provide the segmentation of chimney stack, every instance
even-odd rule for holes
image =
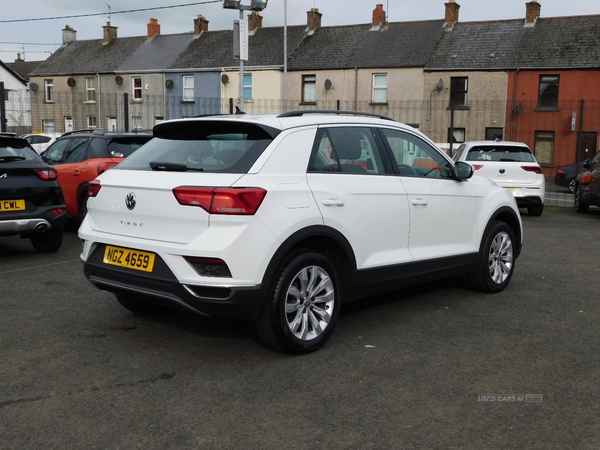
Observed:
[[[317,8],[311,8],[311,10],[307,12],[307,27],[310,29],[316,29],[321,27],[321,21],[322,15]]]
[[[161,32],[160,31],[160,24],[159,24],[157,19],[153,18],[152,17],[147,25],[147,38],[151,38],[155,36],[160,36]]]
[[[17,60],[16,58],[15,63],[21,62],[25,61],[21,58],[21,54],[19,53],[17,53]]]
[[[199,35],[204,32],[208,32],[208,27],[209,21],[203,16],[198,14],[198,18],[194,19],[194,34]]]
[[[452,28],[454,24],[458,23],[460,5],[455,2],[455,0],[449,0],[449,2],[445,3],[445,22],[444,27],[448,28]]]
[[[76,41],[76,31],[68,25],[66,25],[64,29],[62,31],[62,44],[65,45],[71,42]]]
[[[373,10],[373,14],[372,25],[373,28],[379,27],[385,23],[386,21],[386,13],[383,8],[383,4],[377,4],[375,10]]]
[[[537,0],[533,0],[530,2],[526,3],[526,10],[525,27],[533,27],[540,15],[541,5]]]
[[[262,22],[263,18],[258,11],[253,11],[248,16],[248,31],[251,32],[255,30],[255,29],[262,28]]]
[[[103,26],[104,32],[103,45],[107,45],[112,41],[117,39],[117,27],[111,26],[110,22],[107,22],[107,26]]]

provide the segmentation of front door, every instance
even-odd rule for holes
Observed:
[[[579,150],[579,161],[583,161],[587,159],[593,159],[597,151],[597,133],[593,132],[583,132],[582,135],[581,146]]]

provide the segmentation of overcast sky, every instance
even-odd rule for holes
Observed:
[[[15,61],[18,52],[27,61],[44,60],[61,45],[63,28],[68,25],[77,30],[77,40],[99,39],[103,37],[103,27],[109,19],[109,5],[112,12],[110,19],[112,25],[118,27],[118,37],[146,35],[149,18],[156,18],[161,26],[161,34],[173,34],[193,31],[193,19],[199,15],[205,16],[209,22],[209,30],[231,29],[233,21],[239,18],[239,11],[222,9],[222,0],[2,0],[2,13],[0,17],[0,59],[5,62]],[[315,7],[323,14],[322,26],[355,24],[371,22],[373,10],[378,3],[383,4],[390,22],[444,19],[445,0],[287,0],[287,25],[302,25],[306,23],[306,12]],[[459,22],[525,18],[526,0],[456,0],[460,7]],[[600,15],[600,0],[539,0],[541,7],[541,17]],[[284,0],[268,0],[267,8],[262,13],[264,27],[282,26],[284,22]],[[101,14],[88,17],[70,17],[68,16]],[[251,0],[242,0],[242,4],[249,5]],[[21,20],[51,18],[52,20]],[[119,13],[134,10],[138,12]]]

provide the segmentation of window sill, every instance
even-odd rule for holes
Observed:
[[[301,102],[298,104],[302,106],[305,105],[315,105],[316,107],[317,103],[318,102]]]
[[[370,102],[369,104],[372,106],[389,106],[389,104],[386,100],[385,102]]]
[[[195,100],[182,100],[181,103],[184,104],[194,104],[195,102]]]
[[[94,100],[87,100],[89,101],[85,101],[82,103],[87,104],[94,104],[98,103]]]
[[[554,107],[538,107],[534,108],[535,113],[536,112],[559,112],[561,111],[560,108]]]
[[[471,109],[470,108],[469,106],[459,105],[461,106],[454,106],[454,108],[453,108],[449,106],[448,105],[447,110],[449,110],[454,109],[455,111],[460,110],[466,111]]]

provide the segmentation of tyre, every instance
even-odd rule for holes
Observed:
[[[568,181],[568,185],[567,186],[571,194],[574,194],[577,186],[577,182],[576,178],[573,178]]]
[[[258,334],[267,346],[286,353],[301,354],[312,352],[322,346],[332,334],[339,316],[341,305],[341,288],[337,269],[330,259],[322,254],[311,251],[302,251],[290,255],[282,263],[273,279],[265,306],[255,324]]]
[[[482,241],[478,258],[476,269],[467,276],[468,281],[472,288],[483,292],[494,293],[502,291],[508,284],[513,274],[515,263],[515,240],[513,231],[505,222],[495,221],[490,223]]]
[[[587,213],[589,209],[589,205],[582,202],[581,186],[577,186],[575,191],[574,202],[574,207],[576,212],[579,213]]]
[[[530,206],[527,207],[528,215],[533,216],[541,216],[543,212],[544,207],[543,203],[542,205],[538,205]]]
[[[79,202],[78,205],[78,217],[81,223],[87,214],[87,193],[85,193],[85,195],[80,196]]]
[[[31,235],[30,238],[32,244],[35,250],[40,253],[52,253],[58,251],[62,244],[63,238],[63,229],[54,227],[43,233]]]
[[[152,303],[137,297],[126,294],[115,293],[115,295],[119,303],[126,309],[138,315],[147,316],[157,315],[165,313],[171,310],[169,307]]]

